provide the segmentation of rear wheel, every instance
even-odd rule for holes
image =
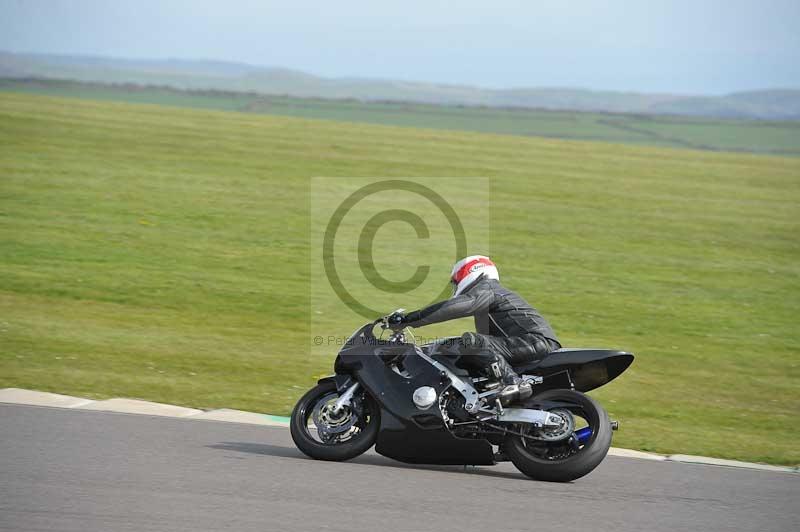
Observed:
[[[292,413],[290,423],[291,436],[297,447],[305,454],[316,459],[334,461],[342,461],[351,459],[365,452],[375,443],[380,422],[379,407],[372,397],[363,389],[352,398],[350,406],[344,406],[339,412],[335,412],[333,407],[339,395],[333,382],[323,382],[310,390],[299,400]]]
[[[506,438],[503,449],[517,468],[526,475],[537,480],[560,482],[567,482],[582,477],[596,468],[605,457],[611,444],[612,430],[608,416],[604,409],[593,399],[579,392],[571,390],[550,390],[534,397],[531,402],[546,401],[559,404],[548,410],[565,418],[569,430],[562,439],[560,434],[538,432],[524,425],[519,425],[520,435],[511,435]]]

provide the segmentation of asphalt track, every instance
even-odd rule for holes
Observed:
[[[312,461],[295,449],[285,428],[101,412],[0,404],[0,531],[252,531],[323,530],[337,531],[568,530],[611,531],[800,531],[800,474],[781,473],[610,457],[592,474],[569,485],[529,481],[509,464],[476,468],[409,466],[369,453],[347,464]]]

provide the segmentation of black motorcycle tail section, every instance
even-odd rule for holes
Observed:
[[[614,350],[584,349],[560,349],[549,354],[543,361],[513,367],[519,374],[531,374],[544,377],[545,381],[541,389],[547,389],[573,386],[576,391],[586,392],[602,386],[614,379],[626,370],[634,360],[633,354],[624,351]]]

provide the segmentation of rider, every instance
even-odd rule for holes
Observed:
[[[459,357],[459,364],[468,369],[482,371],[508,385],[521,384],[521,379],[511,366],[542,359],[561,345],[549,324],[533,307],[517,294],[501,285],[497,268],[487,256],[473,255],[460,260],[454,265],[450,279],[454,289],[453,298],[407,314],[395,313],[388,319],[391,325],[403,327],[418,327],[474,315],[476,333],[466,331],[452,348]]]

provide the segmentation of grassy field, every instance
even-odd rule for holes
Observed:
[[[800,340],[796,323],[800,307],[800,163],[798,159],[415,129],[7,93],[0,95],[0,387],[14,386],[92,397],[127,396],[199,407],[231,407],[284,415],[316,375],[329,373],[332,357],[309,357],[313,334],[349,334],[359,323],[350,317],[325,315],[326,331],[311,330],[309,267],[316,250],[310,248],[309,179],[314,176],[484,176],[491,181],[491,250],[508,285],[529,298],[552,322],[565,345],[621,347],[637,353],[637,363],[617,381],[594,393],[621,422],[615,445],[662,452],[680,452],[788,464],[800,463],[794,426],[800,406]],[[403,249],[401,258],[414,260],[414,249]],[[435,332],[456,332],[460,323]],[[407,308],[427,301],[402,301]]]
[[[117,86],[63,81],[25,81],[0,79],[0,92],[4,91],[105,100],[258,113],[274,115],[403,126],[580,140],[590,140],[706,150],[764,153],[800,157],[800,122],[792,121],[779,122],[579,112],[446,106],[396,103],[365,103],[354,101],[291,98],[231,92],[184,91],[162,87]]]

